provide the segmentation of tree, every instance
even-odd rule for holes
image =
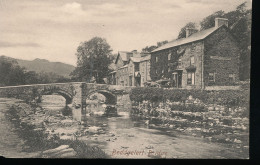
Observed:
[[[182,28],[181,29],[178,36],[178,39],[183,38],[187,37],[186,36],[186,28],[191,28],[196,29],[196,23],[194,22],[190,22],[188,23]]]
[[[235,38],[238,43],[240,50],[241,54],[240,59],[240,80],[244,80],[250,78],[250,67],[251,39],[251,19],[252,11],[251,9],[247,9],[247,2],[245,2],[237,6],[236,10],[225,13],[222,11],[218,11],[214,13],[203,19],[201,23],[200,22],[201,27],[201,31],[212,27],[215,25],[214,21],[216,17],[220,17],[229,19],[228,20],[229,28],[231,32],[235,37]]]
[[[40,83],[40,79],[38,77],[37,73],[34,71],[29,71],[27,72],[26,72],[24,76],[25,76],[25,84],[35,84]]]
[[[1,57],[0,58],[0,84],[1,86],[12,85],[21,85],[25,84],[25,79],[24,72],[25,74],[24,68],[22,68],[18,65],[17,61],[13,60],[11,60],[3,56]]]
[[[165,44],[169,42],[166,40],[158,42],[157,43],[156,47],[155,45],[150,46],[146,46],[146,47],[142,49],[142,52],[147,53],[148,52],[149,53],[156,49],[156,48],[160,47]]]
[[[150,53],[151,52],[157,48],[157,46],[153,46],[155,45],[151,46],[147,46],[141,50],[143,51],[141,52],[146,52]]]
[[[107,42],[105,38],[95,37],[91,39],[91,40],[83,42],[78,46],[76,55],[77,57],[77,66],[73,72],[70,74],[79,81],[85,81],[90,82],[93,77],[94,77],[97,83],[103,83],[103,78],[104,78],[108,75],[109,71],[110,71],[108,67],[111,62],[110,55],[111,55],[111,51],[110,46]]]
[[[243,3],[238,6],[237,5],[236,11],[238,11],[240,13],[246,13],[247,12],[246,5],[247,7],[247,2],[243,2]]]
[[[157,47],[160,47],[165,44],[169,42],[166,40],[165,41],[157,42]]]

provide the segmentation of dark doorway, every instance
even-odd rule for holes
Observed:
[[[139,87],[141,84],[141,77],[136,77],[135,80],[135,86]]]
[[[173,87],[180,88],[182,87],[182,71],[179,71],[179,70],[173,73]]]
[[[178,88],[182,88],[182,71],[178,71],[178,72],[177,76],[178,74],[177,81],[177,86]]]

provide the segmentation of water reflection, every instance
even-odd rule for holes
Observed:
[[[70,107],[66,105],[65,107],[61,109],[61,111],[62,115],[67,116],[71,116],[72,114],[72,108],[70,108]]]

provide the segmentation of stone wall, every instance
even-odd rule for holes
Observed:
[[[174,49],[168,49],[164,50],[152,53],[151,56],[151,63],[150,74],[152,81],[155,81],[161,79],[161,77],[166,73],[164,73],[165,71],[168,72],[168,54],[172,51],[174,51]],[[156,57],[158,57],[158,61],[156,63]]]
[[[151,81],[150,74],[150,61],[148,60],[144,61],[142,61],[140,62],[140,66],[141,82],[141,86],[143,87],[145,82],[149,81],[150,79]]]
[[[183,68],[182,77],[182,87],[184,88],[191,89],[195,88],[197,89],[202,88],[203,84],[202,73],[202,68],[204,49],[204,45],[202,41],[198,42],[194,42],[190,44],[180,46],[179,50],[185,49],[185,53],[179,58],[182,58],[182,70]],[[187,82],[187,72],[189,72],[185,69],[188,68],[190,65],[191,67],[190,60],[191,57],[194,57],[194,62],[193,66],[196,68],[195,71],[195,84],[193,85],[188,85]]]
[[[162,78],[163,76],[168,78],[172,78],[171,71],[169,73],[168,65],[169,67],[169,63],[173,63],[178,61],[178,56],[177,51],[184,50],[185,50],[184,54],[179,57],[182,58],[182,67],[181,69],[183,70],[182,75],[182,87],[190,89],[195,88],[202,88],[203,83],[202,74],[202,65],[204,50],[204,45],[202,41],[198,42],[194,42],[192,43],[179,46],[157,52],[152,53],[151,60],[151,79],[154,81]],[[193,55],[194,57],[194,66],[196,67],[195,76],[195,85],[187,85],[187,72],[186,68],[190,66],[190,59]],[[171,52],[171,58],[172,59],[168,60],[168,56]],[[158,62],[156,62],[156,55],[158,58]]]
[[[218,30],[205,40],[205,55],[204,70],[205,86],[225,86],[229,85],[230,86],[235,85],[235,84],[239,79],[239,60],[240,52],[236,42],[233,37],[228,31],[226,28],[221,28]],[[215,72],[215,82],[210,82],[208,77],[210,72],[211,73],[212,73]],[[235,76],[235,81],[233,82],[229,80],[229,74],[234,74]]]

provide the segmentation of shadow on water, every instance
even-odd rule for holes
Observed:
[[[45,139],[47,135],[42,132],[44,131],[40,130],[33,130],[37,127],[34,126],[21,121],[21,120],[17,113],[17,111],[13,106],[11,107],[10,108],[8,112],[7,110],[6,116],[11,122],[12,120],[13,127],[17,129],[14,129],[21,139],[24,139],[24,143],[22,149],[23,152],[30,152],[39,151],[44,149],[48,149],[51,147],[59,146],[58,145],[58,143],[54,140],[56,139],[51,140],[47,140]],[[44,129],[43,126],[42,129]]]
[[[62,114],[62,115],[67,116],[71,116],[72,114],[72,108],[70,108],[70,107],[66,105],[65,107],[60,110]]]

